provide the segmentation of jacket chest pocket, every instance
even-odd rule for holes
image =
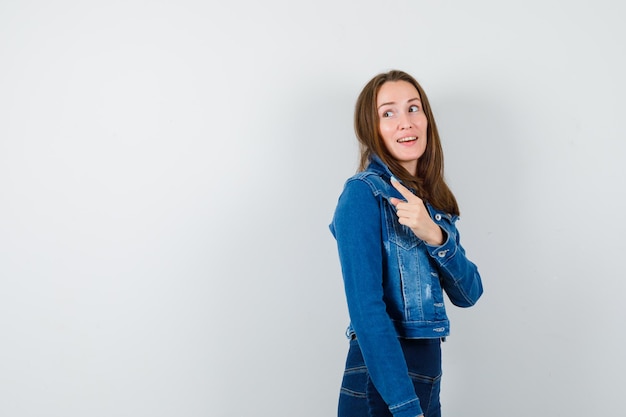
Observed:
[[[394,207],[390,203],[386,203],[384,210],[384,225],[387,235],[389,241],[394,244],[405,250],[409,250],[413,249],[423,242],[417,237],[410,228],[399,223]]]

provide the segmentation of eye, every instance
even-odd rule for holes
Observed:
[[[389,110],[384,112],[383,112],[381,116],[381,117],[386,118],[391,117],[393,116],[393,112]]]
[[[419,110],[419,106],[415,105],[411,105],[409,108],[409,112],[418,112]]]

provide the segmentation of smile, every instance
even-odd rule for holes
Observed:
[[[409,137],[407,137],[398,139],[397,142],[400,143],[404,143],[413,141],[417,140],[417,137],[413,136]]]

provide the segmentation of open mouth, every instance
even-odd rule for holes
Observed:
[[[401,138],[396,141],[399,143],[404,143],[413,142],[417,140],[417,137],[413,136],[409,137],[407,137]]]

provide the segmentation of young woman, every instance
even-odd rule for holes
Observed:
[[[482,294],[482,283],[477,268],[466,256],[455,223],[460,212],[456,200],[443,178],[443,153],[437,129],[425,92],[414,78],[404,72],[394,70],[374,77],[363,89],[356,103],[355,129],[361,148],[360,172],[348,179],[338,202],[330,228],[337,242],[350,318],[347,334],[350,344],[339,402],[338,417],[395,417],[440,416],[441,341],[449,334],[449,324],[444,305],[444,290],[452,303],[461,307],[473,306]]]

